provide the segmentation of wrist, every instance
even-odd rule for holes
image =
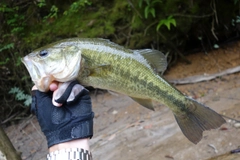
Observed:
[[[69,148],[67,149],[63,149],[52,152],[48,154],[47,155],[47,160],[92,160],[92,157],[91,152],[90,152],[87,150],[85,150],[81,148]]]
[[[70,148],[81,148],[85,150],[89,150],[88,151],[90,150],[89,143],[89,138],[86,138],[82,139],[78,139],[65,142],[54,145],[50,147],[49,148],[49,152],[53,152],[57,150],[65,149]]]

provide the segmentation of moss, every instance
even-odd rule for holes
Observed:
[[[144,24],[143,22],[145,21],[143,20],[139,17],[140,16],[134,15],[131,21],[131,28],[134,30],[138,30],[142,28],[143,28]]]
[[[122,10],[121,6],[115,5],[112,10],[109,10],[104,7],[100,7],[96,12],[96,10],[92,11],[85,15],[84,12],[80,12],[73,14],[60,16],[56,19],[52,19],[51,21],[47,21],[40,26],[37,30],[35,28],[29,32],[25,38],[25,42],[31,45],[36,46],[33,44],[38,44],[42,42],[47,43],[52,40],[53,41],[56,39],[52,37],[77,37],[75,36],[84,37],[107,37],[112,34],[116,31],[115,25],[119,20],[119,18],[123,16],[118,14],[120,10]],[[126,7],[126,3],[122,3],[122,7]],[[116,24],[119,25],[121,24]]]

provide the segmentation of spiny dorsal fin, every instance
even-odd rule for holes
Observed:
[[[133,97],[131,97],[132,99],[144,107],[148,108],[149,109],[154,111],[154,109],[153,104],[151,99],[144,99]]]
[[[161,52],[157,50],[147,49],[144,49],[140,50],[135,50],[144,57],[149,63],[153,69],[154,70],[158,73],[162,73],[166,70],[167,66],[167,60],[164,54]]]

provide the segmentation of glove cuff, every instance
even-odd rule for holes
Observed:
[[[80,122],[78,121],[74,123],[70,126],[65,127],[60,129],[53,132],[45,133],[46,138],[48,143],[48,148],[54,145],[65,142],[77,139],[90,138],[92,138],[93,134],[93,121],[94,113],[92,112],[91,114],[86,117],[86,119],[85,119]],[[74,121],[73,119],[72,121]]]

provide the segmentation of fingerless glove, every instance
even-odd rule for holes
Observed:
[[[55,101],[59,103],[63,103],[61,107],[57,107],[52,104],[52,98],[53,92],[50,91],[46,93],[36,90],[32,91],[32,101],[31,110],[37,117],[40,126],[42,131],[45,135],[48,143],[48,147],[52,147],[50,146],[71,140],[92,137],[93,135],[93,123],[94,113],[92,112],[92,108],[91,99],[87,90],[80,85],[76,81],[72,81],[68,86],[63,94],[60,98]],[[73,94],[75,98],[70,98]]]

